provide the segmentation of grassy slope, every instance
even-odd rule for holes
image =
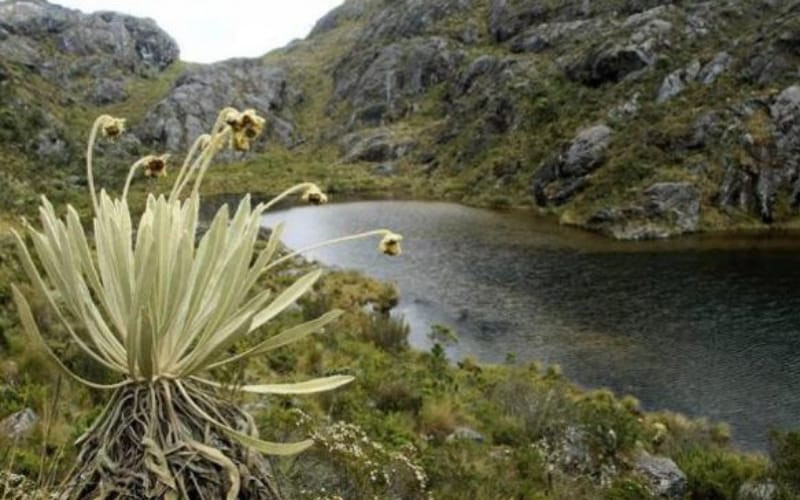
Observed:
[[[779,81],[769,88],[745,82],[734,65],[709,87],[693,83],[680,96],[660,105],[653,98],[664,76],[696,59],[708,62],[718,51],[727,50],[737,62],[744,60],[757,36],[758,27],[778,10],[763,11],[759,2],[748,0],[740,2],[741,12],[721,15],[712,34],[694,41],[677,41],[672,50],[664,50],[654,67],[633,79],[592,88],[567,80],[557,60],[564,55],[572,60],[590,48],[592,41],[565,44],[539,54],[511,54],[507,46],[490,43],[485,34],[477,44],[463,48],[467,61],[486,54],[515,59],[536,76],[516,93],[518,123],[509,133],[498,136],[480,132],[480,121],[469,122],[446,144],[437,143],[437,137],[453,125],[443,98],[449,91],[450,83],[435,85],[417,99],[415,112],[386,126],[393,132],[416,139],[419,151],[436,151],[441,167],[424,175],[414,156],[396,162],[400,175],[389,179],[369,177],[369,165],[338,165],[339,149],[325,134],[347,122],[352,111],[345,102],[327,107],[333,90],[332,74],[336,61],[352,47],[360,25],[351,21],[311,40],[266,56],[266,61],[288,65],[296,82],[300,82],[306,99],[296,112],[297,124],[309,141],[288,155],[277,149],[250,163],[253,175],[230,175],[226,169],[219,178],[229,192],[251,181],[263,191],[284,173],[269,169],[269,165],[282,165],[287,173],[319,176],[335,189],[346,183],[351,189],[455,200],[482,206],[531,206],[530,181],[541,163],[559,151],[582,127],[609,121],[608,112],[639,92],[640,111],[635,117],[613,122],[615,133],[605,165],[592,174],[590,186],[564,206],[547,209],[564,223],[583,224],[597,209],[636,203],[643,189],[656,182],[689,181],[699,188],[703,206],[699,228],[707,231],[766,227],[753,214],[733,209],[720,209],[714,200],[722,180],[723,160],[744,154],[739,145],[711,141],[703,147],[691,150],[673,146],[691,134],[691,124],[705,112],[724,111],[751,98],[766,97],[794,82]],[[488,2],[478,1],[472,10],[440,22],[429,33],[453,37],[468,23],[485,27]],[[781,195],[776,210],[777,226],[797,227],[800,221]],[[455,160],[482,134],[487,144],[468,158],[466,167]],[[611,9],[620,2],[608,0],[592,8]],[[705,174],[697,174],[686,166],[706,164]],[[671,19],[676,33],[684,29],[683,20]],[[333,177],[350,177],[347,182],[337,182]],[[461,103],[470,107],[471,96]],[[729,40],[740,40],[733,47]]]

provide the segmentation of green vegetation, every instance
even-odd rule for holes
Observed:
[[[287,310],[250,342],[258,342],[288,327],[314,319],[323,311],[340,308],[346,312],[323,333],[248,361],[241,367],[217,373],[224,380],[244,382],[276,378],[296,380],[347,372],[356,378],[348,387],[331,394],[299,398],[274,396],[266,404],[239,393],[222,393],[225,398],[253,413],[262,439],[290,441],[313,435],[317,445],[296,457],[277,460],[275,470],[288,498],[315,498],[338,494],[344,498],[381,498],[402,491],[406,498],[423,498],[422,485],[436,498],[458,498],[468,494],[476,498],[642,498],[648,483],[631,468],[634,455],[641,449],[673,458],[687,475],[690,498],[730,498],[745,482],[773,480],[791,497],[797,494],[797,434],[775,434],[772,464],[764,457],[735,451],[724,428],[666,413],[644,413],[633,397],[619,398],[606,391],[587,391],[573,386],[556,367],[543,368],[538,365],[483,365],[468,359],[455,365],[445,362],[439,353],[413,351],[404,345],[406,329],[385,316],[395,300],[392,287],[348,272],[327,272],[296,309]],[[63,477],[75,457],[74,439],[86,429],[107,396],[63,379],[60,397],[49,419],[49,436],[44,435],[42,422],[28,438],[3,444],[3,468],[37,481],[40,468],[56,479]],[[4,312],[3,359],[14,360],[14,370],[4,371],[4,404],[0,417],[30,406],[40,415],[47,415],[59,377],[37,347],[25,342],[7,295],[8,281],[3,281],[2,305]],[[39,303],[41,327],[54,338],[70,367],[86,376],[93,375],[76,349],[66,349],[66,335]],[[287,262],[260,283],[265,289],[283,289],[308,267],[300,262]],[[1,268],[9,281],[24,282],[14,258],[6,260]],[[585,451],[586,461],[571,462],[564,453],[572,447]],[[484,439],[455,438],[463,426],[479,432]],[[58,451],[59,461],[41,453],[43,449]],[[252,343],[238,343],[231,352],[239,352]],[[605,478],[598,472],[613,469],[617,475]]]
[[[286,498],[576,498],[636,499],[652,497],[652,486],[635,463],[642,452],[671,458],[687,476],[685,498],[736,498],[746,485],[774,485],[780,499],[800,499],[800,433],[774,432],[769,457],[737,451],[725,426],[668,413],[644,412],[633,397],[575,387],[556,366],[525,364],[484,365],[468,358],[453,365],[445,355],[446,344],[457,341],[457,333],[432,325],[430,353],[409,349],[407,324],[389,313],[398,300],[392,287],[350,272],[325,272],[299,301],[247,338],[224,344],[218,355],[232,358],[287,329],[314,321],[331,309],[345,311],[320,334],[309,335],[293,344],[210,371],[224,385],[207,398],[222,408],[241,408],[251,415],[261,438],[280,443],[312,438],[315,445],[297,456],[270,459]],[[616,131],[604,166],[592,174],[590,185],[567,204],[546,210],[564,223],[581,224],[600,207],[626,205],[653,182],[689,180],[700,188],[703,206],[701,229],[710,230],[761,226],[749,212],[719,209],[713,201],[728,157],[753,163],[742,146],[714,139],[696,149],[673,148],[690,134],[693,120],[716,105],[775,93],[772,89],[724,73],[712,88],[693,84],[680,96],[662,105],[643,97],[638,115],[625,120],[610,120],[608,112],[643,89],[652,94],[669,72],[724,48],[743,59],[749,43],[728,44],[750,19],[731,14],[714,40],[678,46],[645,74],[614,84],[588,88],[567,78],[549,54],[515,54],[485,38],[485,15],[490,2],[482,1],[429,29],[456,38],[470,22],[482,30],[477,43],[464,49],[469,60],[485,54],[508,58],[536,79],[511,82],[518,121],[502,133],[487,133],[484,119],[464,119],[483,106],[480,96],[468,96],[455,108],[448,82],[432,85],[416,98],[414,112],[384,125],[395,136],[416,140],[418,151],[434,150],[440,164],[430,169],[415,154],[396,160],[396,176],[376,177],[371,162],[341,162],[342,150],[327,134],[348,121],[354,110],[346,103],[330,106],[335,65],[353,46],[359,22],[348,20],[314,40],[266,55],[263,62],[286,65],[293,81],[302,82],[303,100],[292,116],[307,141],[291,150],[279,146],[207,171],[204,195],[253,193],[258,198],[272,197],[300,181],[313,180],[334,199],[402,196],[456,200],[477,205],[504,208],[530,205],[530,181],[540,164],[557,154],[583,126],[609,120]],[[186,67],[178,62],[158,76],[138,77],[127,82],[128,100],[108,106],[63,104],[53,84],[23,68],[9,68],[19,87],[0,87],[0,285],[0,419],[30,407],[41,417],[29,432],[15,438],[0,435],[0,498],[31,495],[33,490],[47,491],[70,476],[82,450],[74,443],[100,418],[109,394],[78,384],[55,369],[42,347],[28,341],[13,303],[12,282],[28,300],[31,314],[56,356],[76,375],[104,383],[114,382],[113,371],[89,363],[67,328],[24,275],[9,229],[20,229],[19,215],[34,216],[38,193],[48,194],[60,215],[66,203],[74,203],[85,226],[93,209],[68,176],[82,172],[81,152],[69,145],[55,167],[37,157],[31,142],[46,117],[40,110],[16,106],[19,101],[36,102],[66,124],[65,136],[72,144],[98,113],[121,114],[134,126],[167,92]],[[235,390],[266,380],[343,380],[355,379],[339,391],[300,398],[282,394],[259,400]],[[290,289],[297,277],[312,271],[304,261],[289,259],[254,283],[254,294]],[[146,211],[148,193],[168,193],[172,183],[155,178],[134,181],[129,200],[133,213]],[[116,165],[98,176],[120,194],[127,169]],[[756,141],[766,138],[765,118],[756,112],[744,125]],[[777,218],[790,226],[796,218],[787,203],[777,204]],[[706,164],[703,176],[686,169],[686,165]],[[139,371],[147,369],[146,357],[133,356]],[[583,40],[572,47],[577,53],[592,46]],[[277,241],[254,243],[258,253]],[[598,10],[619,5],[598,1]],[[235,445],[216,434],[230,450]]]

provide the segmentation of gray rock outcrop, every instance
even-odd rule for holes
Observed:
[[[624,46],[618,45],[596,49],[586,54],[579,60],[566,67],[566,74],[569,79],[594,87],[607,83],[614,83],[619,81],[630,74],[649,66],[654,61],[653,57],[640,47],[629,45]]]
[[[548,9],[545,2],[528,0],[491,0],[489,16],[489,31],[494,40],[501,42],[508,40],[532,24],[545,21],[548,13]]]
[[[621,240],[637,240],[660,239],[697,231],[699,225],[701,209],[701,198],[698,189],[689,182],[662,182],[654,184],[643,190],[636,203],[599,209],[587,221],[588,227]]]
[[[109,12],[86,14],[38,0],[11,0],[0,4],[0,59],[25,66],[78,95],[87,95],[90,101],[100,104],[122,100],[127,96],[118,89],[110,89],[107,82],[99,92],[89,87],[81,78],[111,80],[133,75],[149,76],[161,71],[178,59],[179,51],[176,42],[151,20]]]
[[[29,435],[32,431],[39,419],[38,415],[30,408],[26,408],[8,416],[0,421],[0,434],[8,437],[12,439],[17,439]]]
[[[778,486],[772,481],[767,480],[763,481],[748,481],[742,484],[739,489],[736,496],[736,500],[776,500],[778,497]]]
[[[371,123],[379,122],[382,117],[393,118],[405,114],[413,102],[413,98],[420,96],[430,86],[447,81],[455,75],[461,56],[452,46],[452,42],[440,37],[415,38],[368,50],[351,53],[341,61],[334,71],[334,98],[338,100],[348,100],[357,110],[355,117],[369,117]]]
[[[534,199],[539,206],[545,206],[551,203],[558,205],[563,203],[587,186],[589,182],[586,176],[602,165],[606,158],[606,152],[612,139],[612,131],[608,126],[601,124],[580,130],[563,153],[541,165],[532,182],[532,188]]]
[[[653,494],[660,497],[672,499],[679,499],[683,497],[687,490],[688,484],[685,473],[669,458],[647,454],[647,452],[641,451],[635,459],[634,466],[634,470],[638,473],[643,476],[648,483]]]
[[[700,61],[694,60],[687,66],[671,73],[663,80],[656,97],[656,101],[661,103],[671,99],[681,93],[692,83],[697,82],[703,85],[710,85],[714,83],[718,77],[724,73],[730,65],[732,60],[731,56],[726,52],[719,52],[709,61],[705,65],[701,65]]]
[[[177,81],[166,97],[147,113],[136,133],[146,142],[160,145],[169,151],[183,151],[191,140],[210,129],[220,109],[227,106],[243,109],[252,108],[267,118],[267,133],[262,135],[252,147],[256,151],[272,136],[286,146],[293,146],[302,140],[292,122],[289,106],[301,98],[301,92],[290,83],[286,70],[280,67],[265,65],[258,59],[234,59],[218,63],[200,66],[187,70]]]
[[[398,137],[388,130],[384,129],[378,129],[364,133],[351,134],[343,137],[340,143],[343,149],[346,162],[362,161],[371,162],[385,162],[403,157],[409,153],[413,146],[413,142],[406,138]]]

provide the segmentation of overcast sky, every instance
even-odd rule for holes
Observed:
[[[249,57],[260,56],[272,49],[284,46],[293,39],[305,37],[318,19],[344,0],[49,0],[54,3],[88,12],[111,10],[154,19],[158,24],[177,40],[181,51],[181,59],[193,62],[213,62],[232,57]]]

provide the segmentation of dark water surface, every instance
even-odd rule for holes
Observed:
[[[666,409],[731,423],[735,441],[744,448],[764,448],[769,427],[800,427],[800,242],[783,237],[737,239],[697,238],[666,242],[626,244],[608,242],[599,237],[542,222],[527,213],[499,213],[443,203],[382,201],[296,208],[266,216],[265,223],[288,222],[284,242],[293,249],[340,235],[385,226],[405,235],[402,258],[391,258],[378,254],[375,241],[363,241],[314,251],[311,256],[328,265],[357,269],[378,278],[396,283],[402,300],[396,310],[410,322],[414,347],[429,348],[426,335],[433,323],[452,325],[460,337],[455,357],[471,354],[484,361],[502,362],[510,352],[521,362],[536,360],[561,365],[567,377],[588,387],[606,387],[638,397],[647,409]]]

